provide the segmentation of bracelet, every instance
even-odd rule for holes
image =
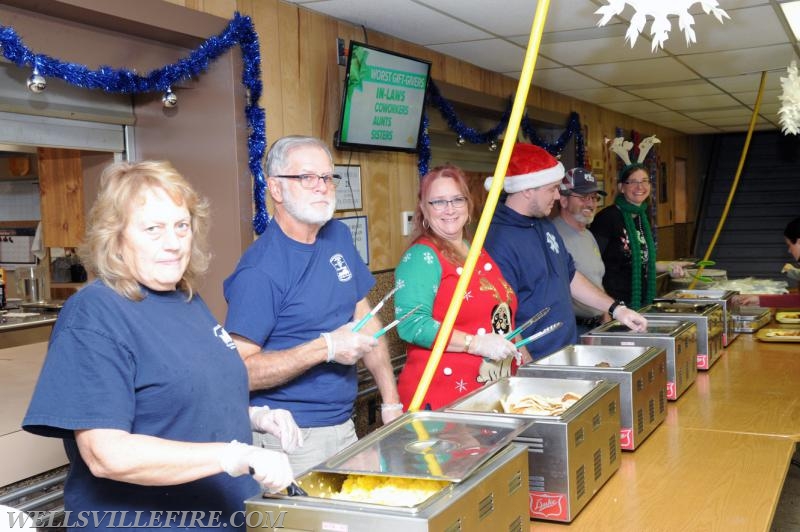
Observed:
[[[381,412],[392,410],[398,410],[398,409],[402,410],[404,404],[400,403],[382,403],[380,406]]]
[[[322,332],[320,337],[323,337],[326,342],[327,348],[327,362],[329,363],[333,361],[335,356],[333,341],[329,332]]]
[[[473,335],[467,334],[465,335],[464,348],[464,352],[469,353],[469,349],[472,342],[474,338]]]

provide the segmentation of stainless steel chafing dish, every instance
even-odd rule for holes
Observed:
[[[735,340],[738,335],[733,318],[735,307],[733,303],[733,298],[739,292],[731,290],[716,290],[712,289],[700,290],[692,290],[684,289],[682,290],[675,290],[661,296],[657,301],[681,302],[690,303],[715,303],[721,305],[723,312],[723,327],[722,340],[723,346],[728,346]]]
[[[581,344],[592,345],[653,346],[665,349],[667,365],[667,400],[675,400],[695,381],[697,374],[696,354],[697,350],[697,327],[694,323],[672,319],[649,318],[647,330],[640,333],[631,330],[626,326],[615,320],[602,325],[581,336]]]
[[[772,317],[771,312],[769,308],[749,306],[743,306],[738,308],[733,316],[736,331],[743,333],[754,333],[771,321]]]
[[[571,521],[618,468],[620,464],[619,430],[620,426],[620,406],[619,385],[613,382],[522,377],[511,377],[499,380],[475,391],[445,408],[451,412],[495,412],[498,417],[534,420],[532,424],[516,438],[516,442],[528,445],[529,465],[530,517],[565,522]],[[502,413],[501,401],[535,394],[550,397],[561,397],[566,393],[574,393],[582,396],[560,415],[551,416]]]
[[[246,501],[247,527],[251,531],[263,530],[266,523],[273,525],[278,519],[286,530],[369,532],[384,530],[425,531],[456,530],[528,530],[528,494],[526,488],[528,465],[526,448],[511,441],[530,424],[530,420],[475,414],[471,415],[424,411],[406,414],[392,423],[368,435],[297,479],[298,484],[309,496],[292,496],[282,493],[254,497]],[[384,490],[386,501],[364,502],[358,499],[357,489],[350,492],[345,488],[357,478],[367,485],[389,482],[400,490],[403,486],[436,483],[439,487],[423,500],[408,503],[393,495],[394,486]]]
[[[694,322],[697,327],[697,369],[708,370],[718,359],[722,355],[723,311],[720,305],[713,303],[701,304],[697,303],[669,302],[659,302],[644,307],[638,311],[648,319],[655,318],[668,318]]]
[[[659,347],[629,346],[572,345],[519,368],[517,375],[521,377],[540,377],[597,380],[605,380],[619,383],[621,408],[620,447],[624,450],[634,450],[666,417],[667,364],[665,350]]]

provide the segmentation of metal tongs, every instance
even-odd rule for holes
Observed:
[[[295,482],[297,481],[293,481],[288,487],[287,485],[286,492],[289,497],[300,496],[308,496],[308,493]],[[255,469],[251,466],[249,469],[249,475],[255,475]]]
[[[358,332],[371,318],[375,316],[388,300],[401,286],[397,285],[393,288],[387,293],[373,309],[358,321],[355,325],[352,330],[354,332]]]
[[[375,339],[379,338],[401,323],[407,319],[423,305],[421,303],[413,308],[401,317],[393,321],[372,335]]]
[[[538,321],[549,313],[551,307],[545,307],[529,319],[524,323],[512,331],[506,334],[505,337],[506,340],[510,340],[527,328]]]
[[[563,322],[555,322],[536,333],[526,338],[515,343],[515,347],[519,348],[528,344],[552,332],[561,327]]]

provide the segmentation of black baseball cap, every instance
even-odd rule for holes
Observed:
[[[578,167],[570,170],[566,173],[560,186],[560,193],[565,196],[573,194],[585,195],[597,192],[604,197],[608,194],[599,187],[596,178],[588,171],[583,168]]]

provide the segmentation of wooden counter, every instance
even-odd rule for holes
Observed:
[[[792,455],[800,438],[800,344],[763,342],[746,333],[738,337],[709,371],[699,373],[696,381],[677,401],[668,403],[667,418],[636,451],[623,453],[620,469],[592,499],[571,524],[532,520],[530,530],[567,532],[606,530],[623,531],[728,530],[769,531]]]
[[[683,428],[705,429],[786,437],[800,442],[800,343],[761,342],[749,333],[739,336],[725,351],[718,361],[706,372],[699,372],[696,382],[676,401],[668,404],[666,424]]]
[[[717,530],[768,531],[779,499],[789,462],[795,447],[790,439],[724,432],[689,429],[661,425],[635,452],[623,454],[619,470],[594,497],[570,525],[532,520],[530,530],[571,532],[580,531],[706,531]]]

